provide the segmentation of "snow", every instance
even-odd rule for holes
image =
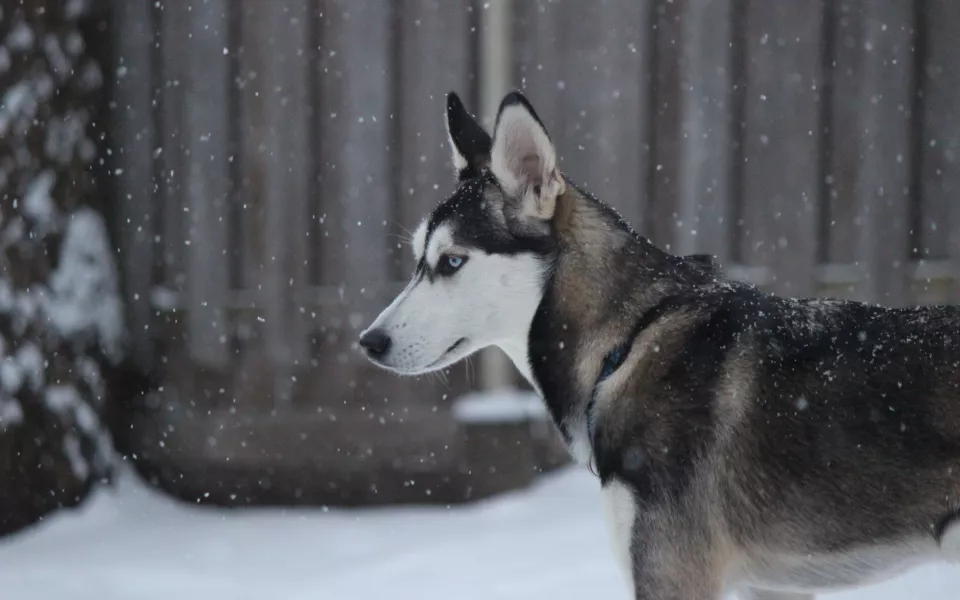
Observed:
[[[178,293],[168,287],[159,285],[152,288],[150,300],[151,306],[160,311],[173,311],[180,305]]]
[[[34,34],[28,25],[23,22],[17,22],[11,29],[5,41],[5,45],[9,48],[22,52],[28,50],[32,47],[34,40]]]
[[[481,392],[470,392],[460,397],[453,403],[452,410],[455,419],[462,423],[494,423],[519,422],[549,418],[543,403],[535,393],[511,388],[506,388],[502,390],[492,390]]]
[[[16,118],[24,119],[31,118],[35,112],[36,108],[36,102],[28,84],[24,82],[20,82],[9,87],[0,99],[0,136],[6,135],[12,121]]]
[[[102,216],[92,209],[84,207],[77,210],[69,216],[57,269],[51,274],[49,292],[41,298],[46,318],[61,335],[69,340],[91,335],[100,345],[106,355],[114,359],[121,355],[124,338],[123,310],[118,290],[118,278]]]
[[[8,355],[3,357],[0,361],[0,387],[2,387],[3,391],[8,393],[13,394],[20,390],[23,384],[23,374],[21,369],[14,357]],[[0,400],[0,406],[2,406],[5,400]]]
[[[106,432],[102,430],[99,418],[93,409],[81,395],[76,386],[69,384],[51,384],[44,390],[43,399],[46,407],[61,418],[63,422],[73,424],[70,428],[64,432],[64,452],[70,463],[73,473],[81,480],[85,480],[91,472],[90,462],[81,450],[82,446],[77,434],[81,434],[87,439],[93,441],[93,455],[91,459],[97,466],[110,464],[113,458],[112,440]]]
[[[228,510],[196,507],[175,502],[143,486],[126,469],[119,474],[117,490],[101,489],[81,509],[59,513],[38,527],[0,541],[0,587],[4,598],[23,600],[169,600],[181,597],[209,600],[360,600],[378,598],[416,598],[420,600],[596,599],[629,600],[613,558],[602,521],[601,498],[594,479],[581,469],[569,468],[547,477],[531,489],[462,508],[397,508],[364,510],[284,509]],[[919,597],[929,600],[954,600],[960,585],[960,567],[928,566],[881,585],[821,598],[832,600],[896,600]]]
[[[65,16],[69,19],[74,19],[79,17],[85,13],[88,9],[88,0],[68,0],[65,9]]]
[[[24,195],[23,213],[37,221],[44,222],[52,220],[56,212],[51,193],[56,180],[56,175],[52,170],[48,169],[43,171],[30,182]]]
[[[20,403],[14,398],[4,397],[0,399],[0,433],[9,426],[16,425],[22,422],[24,416]]]
[[[48,118],[45,129],[44,154],[61,165],[68,165],[73,160],[75,152],[79,149],[81,157],[84,161],[88,160],[85,147],[89,140],[86,135],[87,117],[79,111],[68,111],[63,115]]]
[[[6,354],[0,360],[0,389],[7,394],[15,394],[22,390],[25,379],[29,386],[30,391],[36,392],[40,390],[44,382],[44,371],[45,359],[40,349],[35,343],[27,341],[22,343],[12,354],[7,352],[5,340],[0,346],[0,353]]]
[[[66,56],[61,47],[59,38],[54,34],[46,34],[43,44],[44,50],[51,69],[60,79],[64,79],[69,76],[72,66],[71,60]]]
[[[40,390],[44,384],[44,373],[46,360],[40,348],[37,344],[30,341],[24,341],[17,349],[15,355],[16,362],[22,374],[27,377],[31,392],[36,392]]]

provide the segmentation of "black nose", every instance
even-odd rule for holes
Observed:
[[[360,346],[364,348],[371,356],[381,356],[387,353],[390,348],[392,342],[390,337],[383,330],[377,329],[365,332],[360,338],[359,341]]]

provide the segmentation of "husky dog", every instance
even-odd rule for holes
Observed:
[[[556,151],[544,126],[523,94],[512,92],[501,102],[492,137],[471,117],[455,94],[447,96],[447,123],[458,185],[420,226],[412,240],[417,266],[409,284],[358,340],[372,362],[403,375],[416,375],[444,368],[489,345],[500,346],[542,397],[572,454],[599,474],[615,551],[637,600],[717,600],[731,590],[749,598],[810,599],[814,593],[879,581],[924,562],[960,559],[960,374],[960,307],[893,309],[853,302],[782,298],[726,278],[708,256],[671,256],[635,232],[616,212],[565,177],[558,168]]]

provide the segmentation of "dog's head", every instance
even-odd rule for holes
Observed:
[[[554,146],[529,102],[519,92],[512,92],[500,104],[492,139],[466,110],[455,93],[447,96],[446,122],[457,179],[457,189],[419,225],[412,242],[417,267],[409,284],[361,335],[359,342],[373,363],[402,374],[420,374],[444,368],[486,346],[499,345],[518,363],[526,363],[526,340],[532,318],[542,298],[545,277],[555,246],[551,222],[558,197],[565,191]]]

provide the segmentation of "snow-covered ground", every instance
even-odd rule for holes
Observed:
[[[596,484],[582,471],[570,469],[546,478],[532,490],[471,506],[453,509],[418,508],[342,511],[261,509],[241,511],[195,508],[174,502],[144,487],[132,475],[124,474],[116,491],[102,492],[79,511],[62,513],[27,533],[0,542],[0,598],[7,600],[248,600],[352,600],[392,598],[427,600],[536,599],[553,600],[596,599],[625,600],[627,596],[607,545]],[[926,567],[879,586],[829,597],[833,600],[956,600],[960,586],[960,567]]]

